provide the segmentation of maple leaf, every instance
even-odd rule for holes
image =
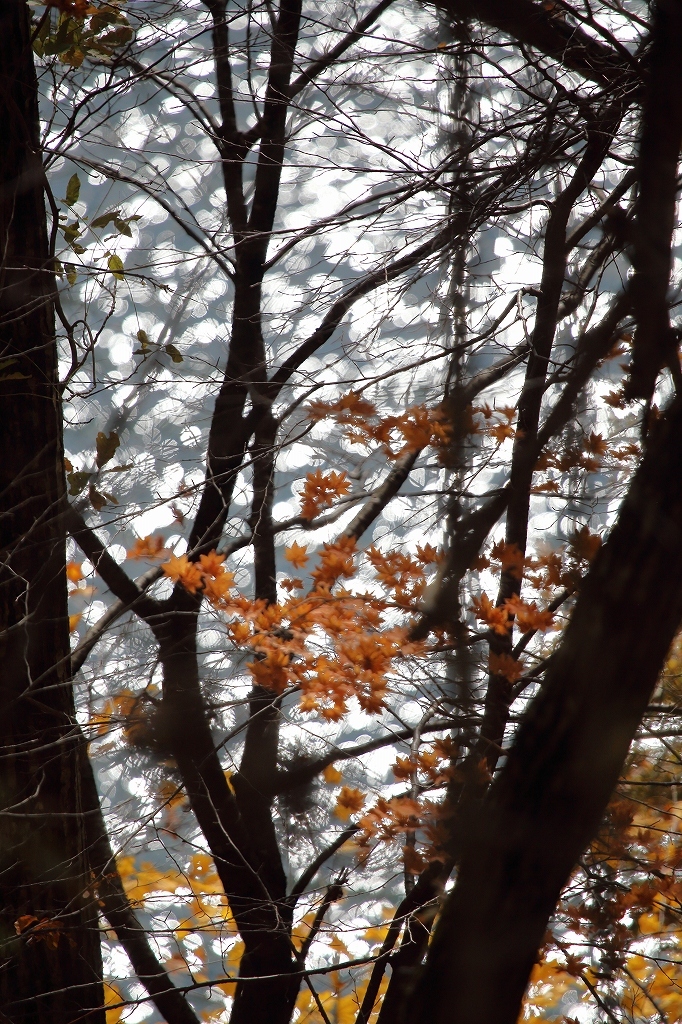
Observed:
[[[286,560],[292,564],[294,568],[298,569],[306,567],[309,557],[306,547],[294,542],[286,547],[284,552]]]
[[[517,660],[505,653],[501,654],[497,654],[493,652],[489,657],[489,667],[491,674],[500,676],[512,683],[516,682],[523,674],[523,665]]]
[[[215,605],[221,604],[234,583],[234,573],[226,571],[222,571],[213,577],[208,576],[204,576],[204,593],[209,601]]]
[[[225,561],[225,555],[214,550],[206,554],[202,554],[199,559],[199,564],[201,571],[204,575],[210,576],[215,578],[225,573],[224,563]]]
[[[307,474],[301,498],[301,513],[304,518],[309,520],[314,518],[322,509],[331,505],[335,497],[341,497],[351,489],[351,483],[345,472],[332,472],[325,474],[319,469]]]
[[[190,562],[186,555],[177,556],[172,555],[169,561],[161,566],[163,573],[175,583],[179,582],[191,593],[195,593],[201,586],[203,582],[203,578],[201,572],[195,563]]]
[[[472,604],[476,617],[483,621],[495,632],[501,635],[505,635],[511,627],[509,620],[509,613],[507,608],[503,606],[498,607],[494,606],[486,594],[483,592],[480,598],[474,597]]]
[[[423,546],[417,545],[416,551],[416,555],[419,561],[425,565],[440,562],[443,560],[443,554],[430,544],[427,543]]]
[[[392,768],[393,773],[396,779],[400,781],[406,781],[411,779],[415,770],[414,762],[409,757],[403,756],[398,756],[395,763]]]
[[[291,579],[284,579],[280,581],[280,586],[286,591],[290,593],[295,590],[302,589],[304,585],[302,580],[296,577]]]
[[[343,777],[340,771],[332,765],[329,765],[323,770],[322,775],[325,782],[329,785],[334,785],[340,783]]]
[[[600,457],[606,454],[608,450],[608,445],[601,434],[591,432],[584,442],[587,451],[596,456]]]
[[[612,407],[621,409],[625,408],[625,399],[623,389],[614,390],[604,397],[604,402]]]
[[[251,628],[247,623],[237,621],[230,623],[228,629],[230,636],[234,643],[241,645],[251,639],[252,635]]]
[[[289,676],[288,669],[290,658],[286,652],[279,650],[269,650],[266,655],[251,662],[247,663],[247,667],[258,685],[273,691],[278,694],[283,692],[289,684]]]
[[[147,559],[151,560],[166,554],[167,552],[164,547],[165,541],[162,535],[153,536],[149,535],[142,538],[137,538],[133,546],[127,553],[126,559]]]
[[[487,429],[487,433],[496,440],[501,445],[505,440],[515,437],[515,432],[510,423],[501,423]]]
[[[515,617],[519,629],[524,633],[532,630],[545,631],[553,627],[554,615],[548,611],[540,611],[535,602],[527,603],[516,597],[506,599],[504,606],[511,616]]]
[[[350,578],[354,573],[355,569],[353,557],[356,546],[355,538],[342,536],[336,543],[324,545],[319,557],[318,567],[311,574],[317,587],[330,589],[341,576]]]
[[[360,811],[364,805],[366,798],[364,794],[359,790],[348,786],[344,786],[338,796],[334,811],[336,817],[343,821],[347,820],[351,815]]]
[[[494,546],[491,552],[491,558],[500,561],[503,570],[518,579],[520,579],[523,573],[524,556],[517,544],[508,544],[502,541],[498,541]]]
[[[591,533],[587,526],[583,526],[581,529],[576,531],[569,539],[569,543],[574,554],[578,560],[585,560],[591,563],[601,546],[601,539],[598,534]]]

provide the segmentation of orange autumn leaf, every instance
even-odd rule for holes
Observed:
[[[309,419],[316,421],[333,416],[338,422],[347,423],[357,421],[365,421],[375,416],[377,411],[375,405],[364,399],[358,392],[352,391],[344,395],[335,402],[312,401],[308,406],[306,411]]]
[[[138,538],[133,546],[128,552],[126,556],[127,559],[147,559],[152,560],[161,556],[167,553],[164,547],[165,539],[160,535],[155,536],[149,535],[142,538]]]
[[[69,631],[73,633],[76,629],[82,617],[82,613],[77,613],[69,615]]]
[[[334,499],[342,496],[350,491],[351,483],[345,472],[331,472],[326,474],[318,469],[307,474],[301,498],[301,513],[304,519],[312,519],[323,509],[332,505]]]
[[[489,667],[491,674],[500,676],[512,683],[516,682],[523,674],[523,664],[506,653],[498,654],[492,652],[489,657]]]
[[[329,765],[323,770],[322,775],[325,782],[329,785],[335,785],[342,781],[342,773],[332,765]]]
[[[234,574],[231,572],[223,571],[213,577],[205,575],[203,579],[204,585],[204,594],[211,603],[215,605],[220,605],[224,600],[234,583]]]
[[[265,656],[248,663],[247,666],[255,682],[260,686],[281,694],[289,684],[289,675],[287,670],[289,665],[289,655],[282,651],[274,650],[268,652]]]
[[[186,555],[177,556],[172,555],[169,561],[161,566],[165,575],[175,583],[179,582],[191,593],[195,593],[201,587],[203,580],[202,573],[195,563],[190,562]]]
[[[336,817],[343,821],[347,820],[351,815],[358,812],[363,808],[366,798],[364,794],[359,790],[345,785],[338,796],[334,810]]]
[[[218,577],[225,573],[224,565],[225,555],[214,550],[206,554],[202,554],[199,559],[199,566],[203,574],[213,577]]]
[[[71,561],[66,564],[66,574],[69,581],[73,583],[78,583],[84,578],[82,572],[82,565],[75,562]]]
[[[412,779],[415,771],[415,765],[411,758],[406,756],[398,756],[395,763],[392,768],[393,774],[398,781],[408,781]]]
[[[306,547],[294,542],[284,549],[285,559],[289,562],[297,569],[305,567],[309,559]]]
[[[524,555],[516,544],[508,544],[501,541],[495,544],[491,552],[491,558],[500,561],[503,570],[520,580],[523,572]]]
[[[474,597],[472,604],[476,617],[482,621],[487,625],[495,632],[501,635],[505,635],[510,630],[509,613],[505,606],[495,607],[486,594],[483,592],[480,598]]]
[[[511,616],[515,617],[517,625],[521,632],[527,632],[531,630],[546,631],[552,627],[555,615],[547,610],[543,611],[538,608],[535,602],[527,603],[516,597],[505,600],[504,606]]]

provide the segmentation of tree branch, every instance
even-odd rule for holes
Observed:
[[[183,994],[177,990],[165,969],[158,960],[151,947],[145,930],[138,920],[126,896],[109,840],[107,828],[102,813],[91,763],[87,755],[85,738],[81,735],[83,765],[81,778],[84,791],[84,804],[86,813],[83,818],[91,868],[95,876],[95,883],[102,911],[126,953],[138,979],[146,989],[158,1011],[169,1024],[199,1024],[199,1020]]]

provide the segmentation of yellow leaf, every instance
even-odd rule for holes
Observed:
[[[119,1004],[124,1002],[121,992],[115,984],[105,982],[104,987],[105,994],[106,1018],[106,1024],[118,1024],[122,1017],[125,1006]]]
[[[121,259],[117,255],[113,254],[108,258],[108,268],[112,273],[115,279],[120,281],[124,280],[124,265]]]

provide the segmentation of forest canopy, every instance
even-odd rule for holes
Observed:
[[[171,1024],[514,1024],[518,1021],[671,1022],[682,1018],[682,434],[679,304],[678,160],[682,141],[682,4],[677,0],[387,0],[358,4],[205,0],[7,0],[0,9],[0,386],[2,446],[0,600],[0,1020],[18,1024],[166,1021]]]

